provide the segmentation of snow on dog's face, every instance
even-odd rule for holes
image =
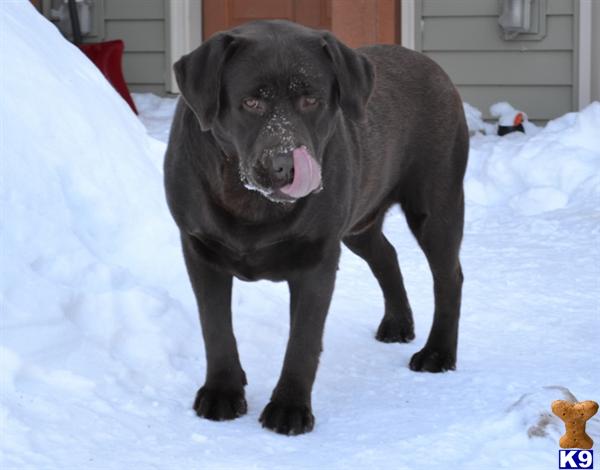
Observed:
[[[318,32],[284,21],[251,23],[213,37],[194,52],[182,58],[175,66],[176,76],[185,101],[195,113],[203,130],[212,132],[226,156],[237,158],[241,182],[250,190],[256,190],[272,201],[291,202],[319,191],[323,186],[324,149],[337,123],[336,114],[340,108],[351,119],[361,119],[372,88],[373,72],[370,63],[363,57],[340,43],[331,34]]]
[[[224,107],[217,120],[215,132],[221,139],[233,143],[239,162],[240,176],[246,187],[257,190],[270,199],[278,201],[293,201],[321,188],[321,166],[323,149],[334,126],[333,114],[337,108],[331,91],[333,84],[333,73],[324,69],[327,65],[325,55],[320,51],[323,57],[313,57],[302,49],[288,47],[279,51],[269,44],[251,43],[241,46],[224,68],[222,82],[222,94]],[[315,47],[320,48],[319,44],[315,40]]]

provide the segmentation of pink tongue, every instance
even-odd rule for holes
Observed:
[[[318,188],[321,183],[321,169],[319,165],[309,153],[304,146],[293,149],[294,175],[292,183],[281,187],[280,191],[289,196],[295,198],[302,198]]]

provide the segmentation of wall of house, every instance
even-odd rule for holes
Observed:
[[[167,31],[165,7],[166,0],[104,0],[104,40],[117,39],[123,39],[125,43],[125,51],[123,59],[123,69],[125,77],[131,91],[165,93],[167,43]]]
[[[488,118],[489,105],[501,100],[507,100],[528,113],[533,120],[547,120],[577,108],[577,21],[576,0],[548,0],[547,34],[541,41],[503,41],[497,21],[500,9],[500,0],[416,0],[416,48],[430,56],[444,67],[458,86],[464,100],[480,108]],[[169,14],[170,0],[94,0],[94,32],[85,40],[92,42],[123,38],[126,47],[123,62],[124,75],[132,91],[165,94],[169,81]],[[591,100],[600,100],[600,0],[592,0],[592,78]],[[46,16],[64,0],[41,0]]]
[[[90,34],[84,37],[84,42],[97,42],[121,39],[125,42],[125,48],[122,65],[125,78],[131,91],[138,92],[150,92],[162,94],[166,92],[168,41],[167,0],[94,0],[93,7],[93,28]],[[43,0],[43,13],[58,25],[61,29],[70,31],[68,17],[59,20],[53,17],[52,10],[58,9],[64,0]]]
[[[497,0],[455,0],[451,1],[419,0],[417,4],[417,34],[416,47],[440,64],[458,86],[464,100],[477,107],[489,118],[489,106],[496,102],[506,100],[525,112],[534,120],[545,120],[557,117],[576,108],[577,79],[576,70],[576,14],[574,0],[547,0],[547,29],[545,37],[540,40],[523,40],[507,41],[503,39],[498,22],[501,3]]]

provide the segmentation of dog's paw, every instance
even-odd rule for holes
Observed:
[[[391,343],[395,342],[406,343],[411,341],[415,338],[413,321],[404,319],[394,316],[385,316],[382,320],[379,326],[375,337],[379,341],[386,343]]]
[[[442,372],[455,369],[456,365],[456,354],[452,352],[425,347],[420,351],[414,354],[411,359],[409,366],[410,369],[414,371],[425,372]]]
[[[244,390],[226,390],[213,389],[202,387],[197,393],[193,408],[197,415],[215,421],[231,420],[243,415],[247,412],[247,404],[244,395]]]
[[[290,435],[296,435],[310,432],[314,426],[314,417],[309,406],[303,406],[287,405],[274,402],[270,402],[263,411],[259,419],[263,427],[281,434]]]

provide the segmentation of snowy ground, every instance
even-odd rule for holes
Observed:
[[[164,203],[160,165],[174,102],[147,95],[135,96],[145,128],[82,55],[62,39],[26,2],[4,2],[0,7],[1,114],[0,251],[0,467],[41,469],[206,468],[465,468],[557,468],[557,442],[563,426],[549,414],[551,400],[566,396],[565,386],[579,399],[600,399],[599,306],[600,280],[600,102],[524,135],[474,135],[466,183],[467,219],[462,256],[465,279],[457,372],[421,375],[407,370],[408,358],[423,345],[433,316],[430,273],[398,210],[386,219],[386,233],[397,249],[415,316],[417,340],[407,345],[377,343],[373,337],[383,310],[382,296],[366,265],[347,251],[343,254],[313,398],[316,427],[311,434],[289,438],[263,430],[256,421],[278,377],[287,336],[288,296],[285,284],[236,282],[234,292],[234,321],[242,361],[248,377],[248,415],[232,422],[216,423],[197,418],[190,407],[196,390],[202,383],[205,365],[196,309],[179,250],[177,233]],[[600,443],[600,422],[596,416],[589,426],[590,435]]]

